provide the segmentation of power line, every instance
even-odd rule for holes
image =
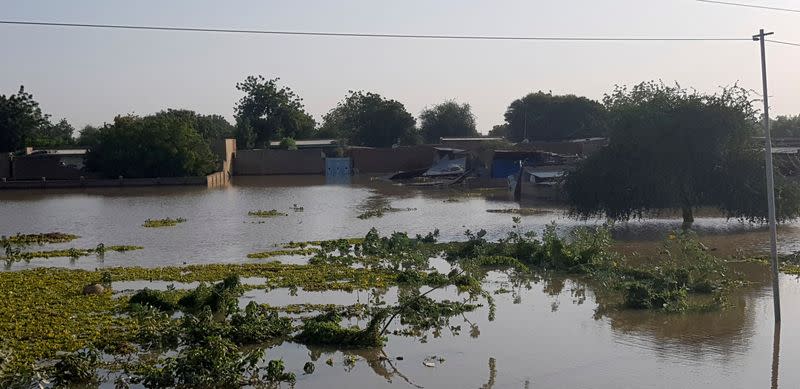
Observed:
[[[794,9],[764,6],[752,4],[738,3],[721,1],[711,0],[695,0],[701,2],[708,3],[725,5],[752,8],[780,11],[789,12],[800,13],[800,9]]]
[[[263,30],[208,28],[201,28],[162,26],[123,25],[101,24],[67,23],[0,20],[0,24],[13,25],[82,28],[119,29],[136,30],[169,31],[218,33],[253,34],[301,36],[326,37],[347,37],[380,38],[420,39],[467,40],[506,40],[529,41],[564,41],[568,42],[577,41],[606,42],[628,41],[637,42],[655,42],[659,41],[670,42],[734,41],[750,41],[750,38],[717,37],[599,37],[529,36],[494,36],[472,35],[430,35],[408,34],[358,33],[329,32],[297,31]]]
[[[792,46],[796,46],[800,47],[800,43],[796,43],[783,41],[771,40],[766,40],[766,42],[779,44]]]

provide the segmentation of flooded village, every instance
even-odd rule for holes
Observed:
[[[794,329],[800,314],[800,121],[794,64],[796,22],[779,16],[798,11],[778,6],[702,1],[689,4],[579,1],[576,5],[511,2],[505,5],[408,2],[394,5],[360,2],[258,3],[217,5],[186,2],[74,5],[12,0],[0,25],[10,58],[0,80],[0,388],[520,388],[794,388],[800,383],[800,337]],[[783,28],[775,41],[770,30],[752,28],[763,20]],[[87,18],[81,23],[56,18],[66,15]]]

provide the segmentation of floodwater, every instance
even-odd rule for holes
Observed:
[[[716,388],[799,387],[800,337],[794,326],[800,319],[800,279],[782,274],[780,281],[783,304],[783,332],[775,337],[769,277],[764,268],[754,265],[746,272],[755,284],[731,297],[732,308],[718,312],[699,314],[669,314],[629,311],[605,311],[597,305],[592,289],[577,279],[534,279],[527,286],[511,285],[502,274],[492,274],[486,286],[490,291],[503,287],[513,292],[495,295],[497,304],[496,319],[489,322],[487,307],[452,319],[451,326],[460,326],[457,335],[446,329],[425,339],[391,336],[384,350],[337,351],[286,342],[267,350],[267,359],[283,359],[288,369],[298,374],[296,387],[357,388],[442,388],[652,388],[697,387]],[[253,262],[245,254],[272,249],[285,242],[362,236],[373,226],[383,233],[398,231],[424,234],[438,227],[442,240],[463,239],[463,231],[486,229],[490,238],[503,236],[512,229],[511,214],[486,213],[486,209],[518,208],[502,191],[471,192],[468,197],[457,191],[408,189],[375,182],[357,182],[346,185],[326,185],[323,178],[309,177],[236,178],[232,187],[217,189],[193,188],[133,188],[72,191],[0,191],[0,235],[56,231],[81,235],[79,240],[51,247],[94,247],[97,243],[145,246],[145,250],[76,259],[36,259],[7,267],[11,271],[38,266],[82,267],[179,265],[184,263]],[[698,218],[695,226],[705,244],[721,255],[763,252],[768,242],[765,228],[711,216]],[[248,291],[240,303],[252,300],[271,304],[368,302],[376,293],[389,303],[397,298],[396,287],[384,291],[336,292],[293,292],[285,289]],[[616,225],[614,230],[624,250],[634,252],[652,251],[667,232],[680,226],[680,220],[667,218]],[[601,223],[570,220],[557,206],[538,205],[548,213],[523,217],[519,228],[539,231],[552,221],[563,231],[579,225]],[[779,228],[781,252],[800,251],[800,224]],[[151,229],[140,227],[146,218],[182,217],[188,220],[176,227]],[[356,217],[367,209],[384,206],[416,209],[364,220]],[[247,217],[248,210],[285,211],[289,216],[263,219]],[[113,286],[123,292],[147,286],[165,288],[166,283],[132,282]],[[459,298],[451,287],[434,293],[437,298]],[[303,376],[302,365],[314,359],[316,373]],[[434,355],[445,359],[431,368],[422,362]],[[344,365],[344,357],[351,353],[359,358],[353,367]],[[291,210],[294,203],[304,208],[302,212]],[[333,366],[324,363],[331,357]]]

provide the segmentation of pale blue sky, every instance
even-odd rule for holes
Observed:
[[[372,91],[401,101],[414,116],[426,106],[448,99],[471,103],[482,133],[504,120],[502,114],[512,100],[534,90],[579,94],[599,99],[616,84],[631,84],[656,78],[708,91],[737,82],[744,87],[761,91],[757,42],[635,43],[460,41],[301,37],[83,29],[0,25],[0,94],[14,93],[21,83],[38,98],[44,110],[57,118],[65,117],[78,128],[86,124],[101,124],[121,113],[147,114],[166,108],[188,108],[203,113],[218,113],[231,118],[239,94],[234,84],[252,73],[279,78],[304,98],[307,110],[319,119],[351,89]],[[434,1],[428,0],[378,1],[373,0],[307,1],[130,1],[100,0],[84,1],[0,0],[0,19],[115,24],[168,25],[192,27],[418,34],[562,36],[702,36],[749,37],[762,27],[777,32],[773,39],[800,42],[800,14],[706,4],[690,0]],[[771,103],[775,114],[800,114],[800,47],[769,45],[768,52]],[[747,0],[756,4],[800,8],[800,1],[781,0],[767,1]]]

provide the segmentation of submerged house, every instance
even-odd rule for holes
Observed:
[[[496,150],[492,159],[491,174],[491,178],[506,178],[510,176],[518,177],[523,166],[532,166],[563,165],[577,160],[577,157],[572,156],[568,156],[537,150]]]

